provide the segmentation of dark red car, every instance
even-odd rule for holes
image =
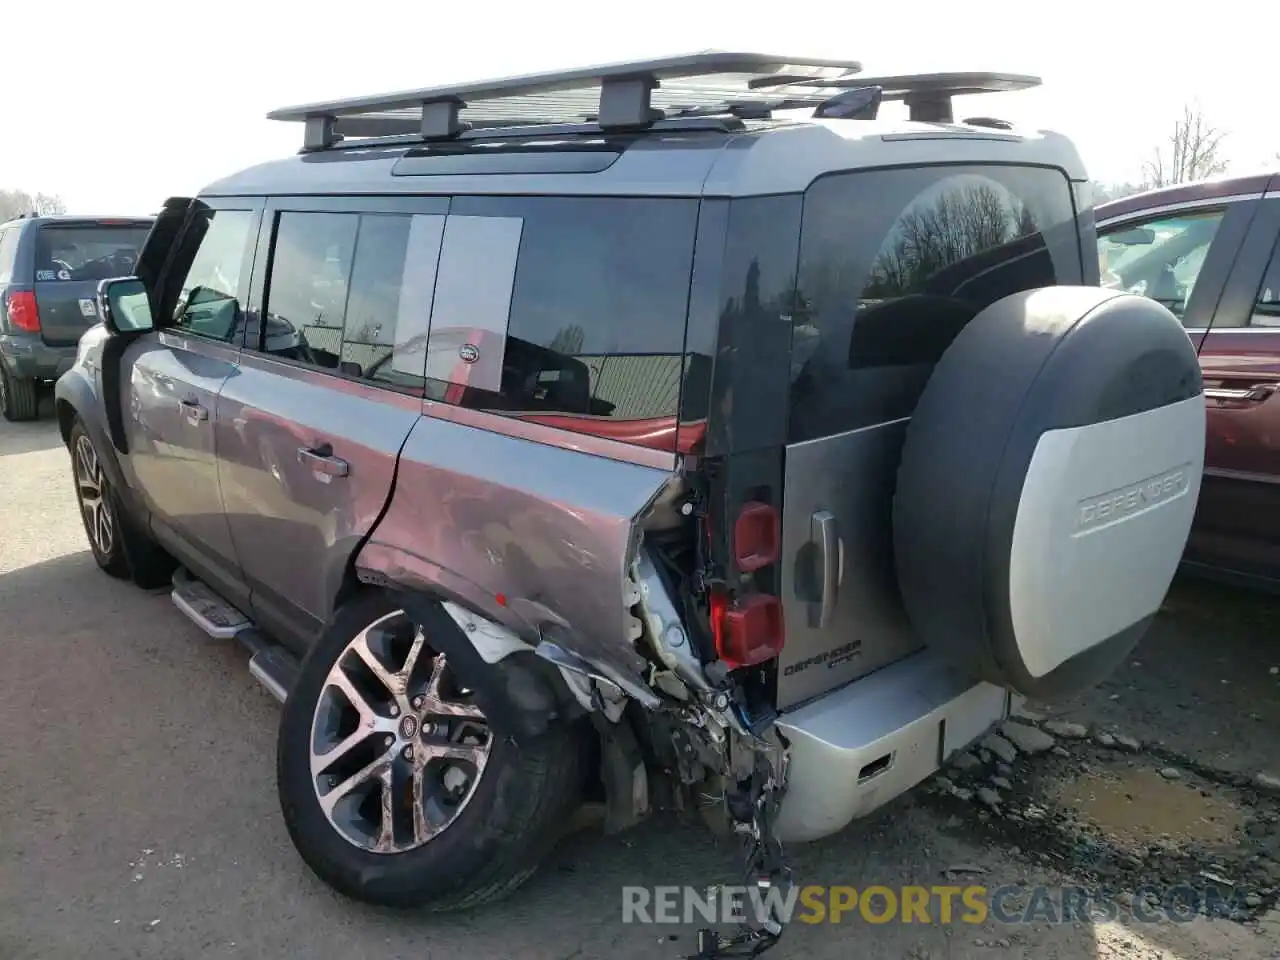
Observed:
[[[1102,284],[1141,293],[1162,303],[1178,316],[1198,348],[1205,384],[1208,432],[1202,493],[1183,564],[1190,569],[1273,589],[1280,586],[1280,174],[1263,174],[1173,186],[1103,204],[1096,209]]]

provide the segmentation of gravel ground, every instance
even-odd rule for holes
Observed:
[[[707,886],[736,876],[734,852],[701,831],[665,819],[610,839],[587,827],[571,835],[537,879],[504,904],[455,918],[388,914],[340,900],[311,877],[293,852],[277,813],[273,777],[276,705],[249,677],[239,648],[205,639],[162,595],[143,593],[97,572],[86,547],[55,426],[48,420],[0,429],[0,781],[0,960],[69,958],[376,957],[557,960],[677,957],[693,950],[691,928],[627,925],[620,922],[623,884]],[[1065,919],[1043,911],[1023,923],[794,924],[770,957],[958,958],[1225,957],[1242,960],[1280,956],[1280,915],[1272,912],[1280,879],[1280,807],[1260,771],[1280,772],[1274,736],[1280,714],[1276,601],[1194,584],[1180,585],[1140,651],[1110,683],[1075,703],[1036,706],[1056,732],[1037,738],[1018,727],[936,783],[827,841],[791,851],[798,882],[856,886],[947,883],[1079,885],[1108,890],[1122,908],[1112,917]],[[1130,916],[1149,883],[1235,892],[1186,922],[1141,923]]]

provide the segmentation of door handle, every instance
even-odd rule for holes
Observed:
[[[1243,388],[1205,388],[1203,392],[1207,399],[1261,401],[1266,399],[1277,390],[1277,384],[1265,383]]]
[[[185,415],[189,423],[195,424],[201,421],[207,421],[209,416],[209,410],[194,399],[190,398],[180,401],[180,407]]]
[[[305,447],[298,450],[298,461],[311,469],[318,480],[325,483],[331,482],[334,477],[340,478],[348,476],[349,466],[346,461],[333,455],[331,446],[327,443],[319,446],[309,448]]]
[[[818,556],[820,597],[816,612],[811,606],[809,614],[809,624],[811,628],[826,629],[833,619],[842,578],[843,548],[838,533],[835,516],[830,511],[820,510],[811,515],[811,539],[817,548]]]

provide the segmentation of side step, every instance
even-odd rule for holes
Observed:
[[[250,652],[249,673],[279,702],[284,703],[296,680],[299,665],[295,657],[256,628],[254,624],[238,610],[223,600],[207,586],[181,568],[174,574],[171,598],[175,606],[211,637],[218,639],[236,639]]]
[[[291,653],[254,627],[238,633],[237,638],[250,653],[249,672],[278,702],[284,703],[296,680],[299,669],[298,661]]]
[[[235,608],[223,600],[202,582],[193,578],[184,569],[180,568],[174,573],[171,597],[174,604],[208,635],[216,639],[230,639],[252,626],[251,621]]]

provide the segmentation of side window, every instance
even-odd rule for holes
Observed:
[[[182,282],[172,314],[174,327],[196,335],[228,343],[240,341],[244,315],[239,296],[242,278],[246,273],[251,248],[254,213],[241,210],[214,210],[205,208],[196,212],[181,242],[198,244],[188,271]]]
[[[9,283],[12,279],[16,261],[19,233],[17,228],[10,227],[6,229],[0,228],[0,284]]]
[[[264,311],[265,327],[250,330],[250,346],[276,357],[414,393],[422,393],[428,327],[444,216],[433,215],[284,212],[278,217]]]
[[[446,225],[436,287],[427,363],[428,395],[435,400],[552,423],[558,427],[658,445],[641,434],[671,417],[672,437],[686,365],[684,347],[698,202],[678,199],[527,198],[515,199],[466,197],[454,199]]]
[[[1223,219],[1223,210],[1170,215],[1140,222],[1130,222],[1100,232],[1098,244],[1099,267],[1102,285],[1151,298],[1165,306],[1176,316],[1182,319],[1209,249]]]
[[[839,174],[820,179],[806,191],[792,332],[789,443],[801,442],[910,416],[935,363],[966,323],[991,303],[1016,292],[1059,283],[1080,283],[1083,275],[1072,187],[1063,173],[1047,168],[951,165]]]
[[[1262,283],[1257,295],[1249,326],[1280,328],[1280,241],[1278,241],[1274,249]]]

